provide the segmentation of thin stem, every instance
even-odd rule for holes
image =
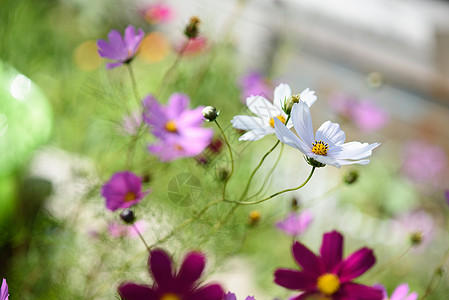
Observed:
[[[223,185],[222,196],[223,200],[226,196],[226,188],[229,180],[233,174],[234,170],[234,161],[232,151],[232,149],[225,134],[223,130],[219,124],[217,120],[213,121],[215,122],[221,133],[223,137],[228,148],[231,161],[231,171],[228,176],[227,176]]]
[[[186,226],[191,223],[196,219],[200,217],[212,206],[218,203],[223,201],[223,199],[217,199],[217,200],[210,202],[200,211],[194,216],[186,220],[173,229],[170,233],[161,239],[157,241],[152,245],[148,248],[150,249],[165,242],[166,241],[176,234],[178,231],[182,229]]]
[[[171,74],[175,69],[182,57],[184,53],[187,48],[190,41],[190,39],[187,39],[181,49],[178,53],[173,63],[166,72],[163,77],[155,93],[156,97],[160,96],[165,86],[166,82]]]
[[[139,230],[135,224],[132,224],[133,229],[134,229],[143,243],[147,249],[149,252],[150,250],[150,249],[148,245],[145,240],[141,234]]]
[[[257,192],[248,198],[249,199],[251,199],[255,197],[261,193],[266,185],[267,185],[268,180],[270,179],[281,158],[283,152],[284,146],[284,144],[281,144],[281,149],[275,163],[267,175],[258,192]]]
[[[127,68],[129,72],[130,77],[133,90],[135,98],[136,98],[138,104],[140,104],[141,99],[138,92],[137,83],[135,77],[134,72],[132,68],[131,63],[127,63]]]
[[[274,146],[267,151],[261,159],[256,167],[251,174],[249,178],[245,187],[244,191],[240,197],[239,200],[240,201],[247,195],[251,182],[255,174],[261,166],[268,155],[279,145],[280,141],[279,139],[274,145]],[[287,124],[290,118],[290,116],[288,116],[284,124]]]
[[[437,286],[439,282],[438,280],[435,284],[435,281],[438,275],[438,279],[442,279],[441,278],[442,275],[441,270],[446,261],[449,257],[449,249],[447,249],[439,264],[436,268],[426,288],[425,293],[422,297],[421,300],[423,300],[429,296],[434,290]]]
[[[281,194],[288,192],[297,190],[305,186],[310,180],[316,168],[317,167],[312,167],[312,169],[309,175],[305,181],[300,185],[297,187],[283,190],[273,194],[265,198],[260,200],[247,202],[241,201],[234,201],[225,199],[224,201],[227,202],[231,203],[235,203],[243,205],[252,205],[264,202],[273,198]]]

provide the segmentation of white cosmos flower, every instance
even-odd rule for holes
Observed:
[[[274,133],[274,119],[277,117],[283,124],[286,120],[287,116],[283,110],[282,107],[287,99],[292,95],[290,85],[282,83],[274,89],[274,98],[273,103],[261,96],[249,96],[246,101],[248,107],[256,116],[237,115],[230,121],[235,128],[248,131],[239,138],[240,141],[245,140],[254,141],[258,140],[267,135]],[[314,91],[312,91],[307,88],[299,96],[299,98],[310,106],[315,102],[317,98]],[[292,127],[292,123],[290,119],[287,125],[288,128]]]
[[[367,144],[369,143],[351,142],[345,143],[345,134],[340,128],[339,124],[328,121],[324,122],[319,128],[314,136],[311,116],[309,106],[301,101],[293,105],[291,116],[294,127],[299,137],[287,128],[283,123],[278,120],[274,120],[275,124],[275,133],[279,140],[288,145],[297,149],[309,158],[324,164],[329,164],[339,168],[341,165],[356,164],[366,165],[370,162],[369,158],[373,149],[380,145],[379,143]]]

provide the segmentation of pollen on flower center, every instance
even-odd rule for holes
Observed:
[[[329,148],[328,144],[320,140],[321,141],[314,141],[316,142],[311,145],[313,146],[311,151],[316,154],[326,156],[329,149]]]
[[[178,295],[171,293],[165,293],[167,294],[163,294],[161,298],[158,299],[160,300],[183,300]]]
[[[335,274],[327,273],[328,274],[321,275],[317,280],[317,287],[319,291],[323,294],[328,295],[332,295],[337,292],[340,287],[340,283],[339,279]]]
[[[285,123],[286,120],[284,116],[282,115],[277,115],[279,116],[275,116],[283,123]],[[269,125],[274,128],[275,127],[274,118],[273,116],[269,121]]]
[[[136,194],[132,192],[128,192],[125,196],[125,197],[124,201],[126,202],[135,200],[137,198]]]
[[[176,121],[171,120],[167,122],[166,121],[165,128],[166,130],[170,132],[177,132],[177,126],[175,122]]]

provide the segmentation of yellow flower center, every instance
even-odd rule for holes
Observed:
[[[316,154],[326,156],[329,148],[328,144],[323,142],[321,140],[317,142],[315,139],[315,143],[312,144],[312,146],[313,146],[311,151]]]
[[[181,300],[183,299],[179,296],[175,294],[171,293],[167,293],[163,295],[162,296],[159,300]]]
[[[286,119],[283,115],[280,115],[276,116],[282,123],[285,123]],[[273,116],[269,121],[269,125],[273,128],[275,127],[274,118]]]
[[[125,196],[125,197],[124,201],[126,202],[135,200],[137,198],[135,193],[131,192],[128,192]]]
[[[328,296],[332,295],[337,292],[340,287],[340,283],[339,278],[334,274],[329,273],[322,275],[318,278],[317,283],[317,287],[319,291],[323,294]]]
[[[176,123],[172,120],[169,120],[171,121],[166,122],[165,127],[166,130],[170,132],[177,132],[177,127]]]

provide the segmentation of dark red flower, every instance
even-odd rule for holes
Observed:
[[[337,230],[324,234],[319,256],[316,255],[301,243],[295,242],[292,247],[292,251],[295,261],[302,267],[302,271],[286,269],[277,269],[274,274],[276,283],[288,289],[305,291],[305,292],[290,300],[322,299],[331,300],[383,300],[383,292],[379,289],[355,283],[351,281],[361,275],[374,265],[375,259],[372,249],[363,248],[355,252],[345,259],[342,259],[343,249],[343,237]]]
[[[221,286],[217,284],[209,284],[201,286],[199,280],[203,272],[205,265],[205,259],[204,255],[198,252],[191,252],[187,254],[178,272],[174,270],[171,257],[162,249],[155,249],[150,252],[150,256],[148,262],[150,274],[154,281],[152,286],[129,283],[124,283],[119,286],[118,291],[123,300],[221,300],[224,296],[224,292]]]

